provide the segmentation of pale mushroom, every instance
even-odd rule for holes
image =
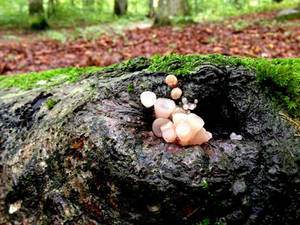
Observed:
[[[140,96],[141,102],[144,106],[148,108],[153,106],[155,104],[156,100],[156,94],[154,92],[148,91],[143,92]]]
[[[204,126],[204,122],[202,118],[197,115],[193,113],[189,113],[191,114],[188,114],[187,121],[190,125],[194,132],[195,133],[200,130]]]
[[[206,131],[205,128],[203,128],[199,130],[195,135],[189,142],[189,145],[200,145],[204,143],[209,141],[212,137],[212,134],[211,133]]]
[[[162,126],[161,127],[162,136],[164,140],[168,143],[174,143],[176,140],[176,133],[174,124],[171,121],[167,123]]]
[[[177,77],[173,75],[168,75],[165,80],[166,84],[171,87],[176,87],[178,83]]]
[[[158,98],[155,103],[154,106],[154,107],[156,118],[169,118],[175,109],[176,107],[176,105],[174,101],[170,99],[164,98]]]
[[[184,122],[187,120],[188,115],[184,113],[175,113],[174,115],[173,113],[172,119],[175,126],[177,126],[179,123]]]
[[[177,87],[177,88],[172,89],[171,94],[171,98],[175,100],[179,99],[182,95],[182,90],[181,89]]]
[[[155,136],[160,137],[162,137],[161,126],[162,126],[168,123],[168,122],[172,122],[168,119],[162,118],[159,118],[155,119],[152,125],[152,130]]]
[[[183,122],[179,123],[176,127],[176,133],[180,141],[180,144],[183,145],[187,145],[189,141],[192,137],[193,136],[191,136],[193,132],[192,133],[192,129],[190,125],[188,125],[190,124],[186,122]]]

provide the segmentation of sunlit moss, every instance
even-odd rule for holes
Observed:
[[[229,56],[215,54],[213,55],[179,55],[155,56],[149,59],[144,57],[137,58],[128,60],[122,63],[112,65],[104,69],[108,72],[111,71],[130,72],[146,70],[149,71],[156,71],[167,72],[181,76],[185,76],[198,68],[205,62],[223,66],[242,66],[256,71],[257,79],[261,86],[266,92],[286,109],[292,117],[300,117],[300,58],[280,59],[248,58]],[[87,72],[96,71],[103,68],[97,67],[77,68],[69,67],[71,68],[51,70],[43,72],[23,74],[14,76],[0,76],[0,85],[1,89],[5,89],[16,86],[22,89],[28,89],[36,86],[45,87],[60,84],[67,81],[72,82],[77,81],[81,75]],[[40,81],[46,81],[43,84],[36,83]],[[128,91],[132,91],[132,87],[128,87]]]
[[[204,63],[207,62],[218,65],[225,66],[242,66],[256,71],[258,81],[266,92],[283,105],[290,114],[300,118],[300,58],[280,59],[273,59],[271,60],[263,58],[250,58],[226,56],[215,54],[213,55],[208,55],[204,56],[200,55],[186,55],[188,56],[178,55],[156,56],[152,58],[152,63],[147,70],[154,71],[162,71],[184,76],[195,70]]]
[[[24,90],[34,87],[38,86],[42,87],[53,86],[67,81],[72,82],[76,81],[81,75],[88,72],[96,71],[102,69],[99,67],[95,67],[79,68],[69,67],[69,68],[49,70],[50,71],[35,72],[17,75],[0,76],[0,89],[7,89],[11,87],[18,87]],[[45,81],[45,84],[38,84],[39,81]]]

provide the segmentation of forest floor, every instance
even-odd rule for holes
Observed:
[[[278,21],[274,19],[278,11],[244,15],[227,19],[221,22],[204,22],[200,24],[194,24],[183,26],[170,26],[155,28],[151,28],[149,24],[136,24],[128,27],[124,30],[117,26],[98,27],[90,30],[92,32],[86,33],[82,32],[74,36],[69,35],[74,33],[75,29],[59,30],[53,32],[51,37],[28,31],[0,31],[0,74],[15,74],[69,67],[105,66],[139,56],[153,56],[157,54],[163,55],[175,53],[180,54],[208,54],[219,53],[225,55],[231,55],[250,57],[281,58],[300,57],[300,20]],[[82,28],[82,31],[90,29]]]

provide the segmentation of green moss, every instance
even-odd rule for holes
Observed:
[[[47,102],[46,105],[49,110],[51,110],[54,106],[56,104],[62,100],[60,99],[53,100],[51,97]]]
[[[83,73],[90,72],[102,69],[98,67],[78,68],[70,67],[68,68],[51,70],[42,72],[34,72],[30,73],[11,76],[0,76],[0,89],[7,89],[11,87],[18,87],[23,90],[29,89],[36,86],[45,87],[57,85],[67,81],[69,82],[73,82],[78,80]],[[46,83],[40,85],[36,83],[40,81],[45,81]]]
[[[156,56],[152,57],[152,63],[147,70],[152,71],[162,71],[184,76],[195,70],[204,63],[207,62],[218,65],[227,66],[243,66],[247,68],[255,70],[257,74],[257,80],[265,91],[288,111],[290,115],[300,118],[300,58],[282,59],[272,59],[272,60],[261,58],[257,58],[232,57],[215,54],[217,55],[209,55],[205,56],[199,55],[192,55],[182,56],[178,55]]]
[[[137,58],[128,60],[122,63],[112,65],[104,69],[108,72],[113,71],[130,72],[146,70],[151,71],[156,71],[167,72],[181,76],[187,75],[201,66],[205,62],[223,66],[242,66],[256,71],[257,75],[257,79],[263,89],[293,117],[300,118],[300,58],[282,59],[274,59],[270,60],[262,58],[255,58],[233,57],[214,54],[216,55],[179,55],[155,56],[149,59],[144,57]],[[22,89],[27,89],[38,86],[41,87],[53,86],[67,81],[72,82],[77,81],[81,75],[87,72],[96,71],[102,69],[98,67],[78,68],[69,67],[71,68],[59,69],[36,73],[31,73],[14,76],[0,76],[0,88],[5,89],[16,86]],[[48,82],[44,84],[37,84],[37,82],[43,80]],[[130,85],[127,91],[133,91]]]
[[[129,83],[127,87],[127,91],[129,92],[133,92],[134,90],[134,85],[131,83]]]

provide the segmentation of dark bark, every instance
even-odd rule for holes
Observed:
[[[300,140],[293,136],[296,131],[290,123],[279,116],[279,109],[265,96],[257,83],[254,72],[240,67],[227,67],[203,64],[195,71],[183,77],[178,76],[185,98],[199,100],[197,112],[206,122],[205,127],[213,133],[213,139],[208,143],[201,146],[185,147],[165,143],[160,139],[154,139],[148,135],[151,128],[153,109],[147,109],[141,105],[139,97],[143,91],[153,91],[159,96],[169,96],[171,90],[164,82],[167,73],[159,72],[140,72],[152,62],[142,59],[119,66],[119,70],[108,70],[85,75],[78,83],[68,83],[42,90],[37,88],[30,91],[9,90],[0,92],[0,201],[0,224],[16,223],[41,224],[196,224],[209,217],[212,224],[216,221],[226,224],[296,224],[300,217],[299,186]],[[244,136],[242,141],[229,140],[229,136],[232,131]],[[60,101],[50,109],[45,106],[50,98]],[[12,213],[13,206],[19,205],[18,209]],[[174,66],[181,62],[174,62]],[[129,90],[129,85],[134,87]]]
[[[125,15],[127,13],[128,3],[127,5],[127,0],[114,0],[114,13],[119,16],[121,15]]]
[[[43,4],[43,0],[29,0],[29,20],[30,28],[31,28],[35,30],[43,30],[48,28],[48,26],[47,22],[45,18]]]

